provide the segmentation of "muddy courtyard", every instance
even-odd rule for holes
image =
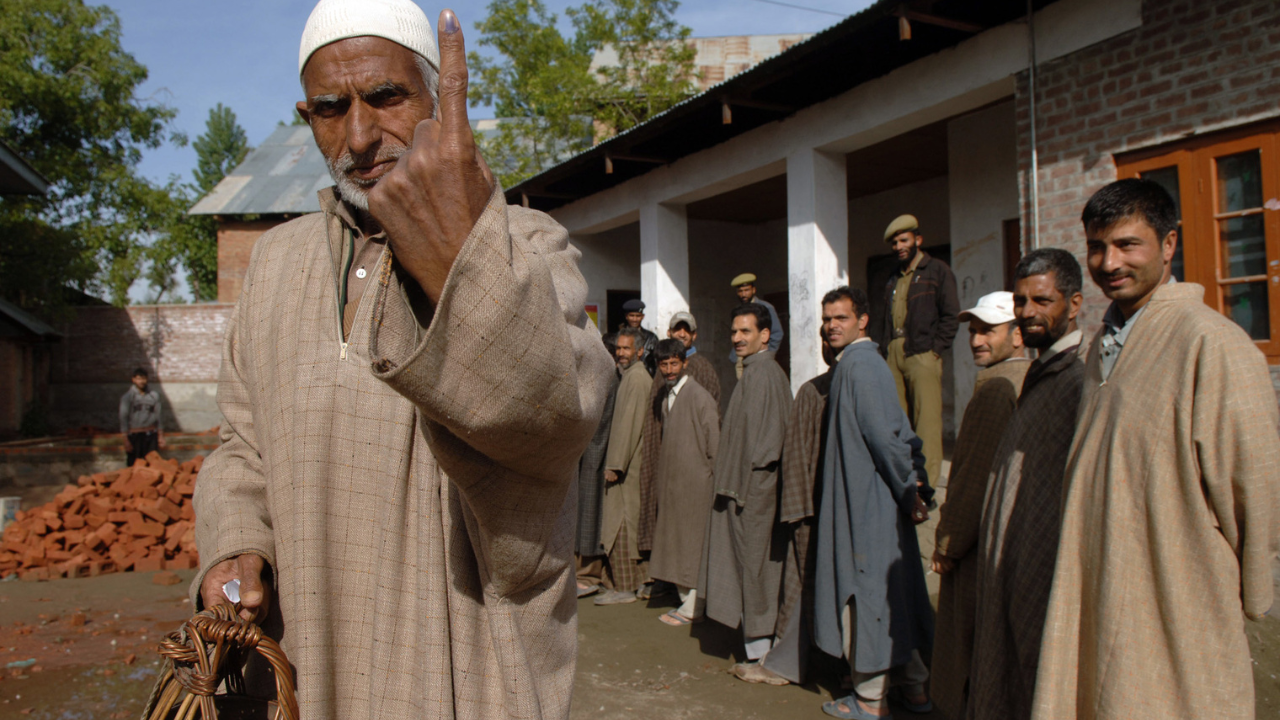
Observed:
[[[63,720],[137,718],[156,679],[159,662],[153,646],[160,636],[176,628],[192,611],[185,592],[192,571],[178,572],[181,582],[170,585],[153,584],[154,573],[125,573],[75,580],[0,583],[0,718]],[[608,720],[641,717],[677,719],[720,718],[750,719],[822,718],[821,703],[838,691],[839,662],[819,657],[809,685],[778,687],[747,685],[726,672],[740,653],[735,632],[711,622],[683,628],[668,627],[657,618],[674,604],[664,599],[622,606],[596,607],[587,599],[579,601],[579,660],[572,716],[576,720]],[[1259,719],[1280,718],[1280,619],[1272,618],[1248,626],[1255,662]],[[895,716],[940,718],[941,714],[913,716],[899,709]]]

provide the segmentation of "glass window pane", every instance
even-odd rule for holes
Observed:
[[[1261,159],[1259,150],[1251,150],[1247,152],[1216,158],[1218,181],[1218,201],[1217,214],[1261,207],[1263,202],[1262,195]]]
[[[1177,245],[1172,263],[1172,274],[1178,281],[1185,281],[1183,258],[1183,234],[1180,190],[1177,165],[1140,173],[1141,178],[1153,181],[1160,185],[1171,195],[1177,208],[1179,224],[1177,230],[1178,234]]]
[[[1258,214],[1244,217],[1231,218],[1219,221],[1219,234],[1222,250],[1222,267],[1225,272],[1224,277],[1231,278],[1266,274],[1266,254],[1264,222],[1264,215]]]
[[[1270,324],[1267,285],[1266,280],[1224,286],[1224,308],[1228,316],[1236,322],[1255,340],[1270,340]]]

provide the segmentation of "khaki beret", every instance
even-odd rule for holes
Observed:
[[[733,278],[730,286],[735,288],[747,284],[754,284],[758,278],[752,273],[742,273]]]
[[[885,231],[884,238],[886,242],[899,233],[906,231],[914,231],[919,228],[919,224],[915,216],[908,214],[904,214],[894,219],[888,226]]]

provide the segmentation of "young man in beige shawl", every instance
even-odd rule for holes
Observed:
[[[1260,619],[1272,606],[1280,457],[1276,401],[1264,355],[1240,326],[1205,304],[1203,286],[1172,281],[1171,266],[1178,238],[1177,208],[1165,190],[1154,182],[1134,179],[1108,184],[1089,200],[1082,214],[1090,275],[1113,303],[1087,354],[1079,424],[1068,461],[1061,538],[1040,659],[1034,714],[1035,720],[1161,718],[1251,719],[1255,713],[1253,674],[1244,621]]]
[[[955,444],[944,504],[940,508],[931,568],[941,576],[930,685],[934,702],[949,718],[963,718],[972,651],[977,589],[977,568],[972,553],[977,543],[983,503],[996,451],[1014,410],[1030,361],[1023,356],[1022,336],[1017,324],[1013,293],[1002,290],[982,297],[974,308],[960,313],[959,320],[968,323],[969,342],[975,365],[981,368],[976,377],[974,391],[966,409]]]
[[[223,584],[237,578],[246,615],[267,611],[267,631],[279,634],[295,671],[301,715],[308,718],[568,718],[576,655],[574,572],[575,466],[598,421],[611,364],[583,310],[586,288],[564,229],[544,214],[508,205],[478,154],[466,115],[467,72],[461,23],[451,10],[440,14],[439,52],[426,16],[409,0],[321,0],[303,32],[299,65],[306,100],[297,103],[339,187],[320,191],[320,212],[299,217],[264,234],[255,244],[243,291],[226,333],[218,393],[222,443],[202,467],[195,498],[201,569],[191,589],[196,604],[228,603]],[[251,673],[251,687],[270,677]]]
[[[1056,554],[1064,469],[1074,430],[1084,366],[1078,354],[1082,336],[1075,323],[1082,301],[1082,270],[1073,255],[1059,248],[1040,248],[1023,257],[1015,268],[1014,300],[1024,344],[1040,352],[1027,370],[1015,411],[1006,428],[992,462],[993,471],[986,490],[974,554],[976,581],[975,614],[967,716],[981,720],[1025,720],[1030,717],[1041,637]]]

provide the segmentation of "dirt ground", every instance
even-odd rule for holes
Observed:
[[[153,573],[125,573],[86,579],[34,583],[0,582],[0,693],[0,718],[58,720],[121,719],[138,717],[155,680],[159,661],[153,646],[160,636],[176,628],[191,612],[184,591],[192,572],[181,572],[182,583],[169,586],[152,584]],[[726,672],[741,651],[736,632],[710,622],[684,628],[670,628],[657,620],[673,603],[665,600],[599,608],[586,599],[579,602],[579,665],[571,717],[575,720],[629,720],[639,716],[677,720],[709,718],[760,719],[822,718],[821,703],[831,698],[841,664],[818,657],[810,685],[778,687],[747,685]],[[1280,718],[1280,619],[1271,618],[1248,627],[1255,660],[1258,719]],[[918,717],[899,710],[896,717],[942,718],[939,713]],[[3,667],[33,659],[37,662],[29,667]]]

